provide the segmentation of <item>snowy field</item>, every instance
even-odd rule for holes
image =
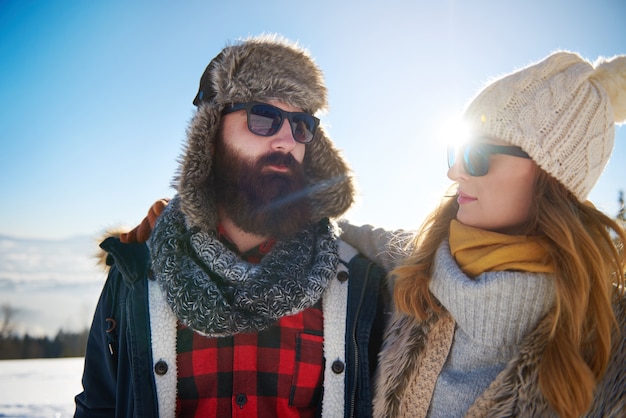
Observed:
[[[65,358],[57,359],[0,360],[0,417],[18,417],[59,418],[72,417],[74,412],[74,396],[82,390],[80,381],[83,367],[83,358]]]

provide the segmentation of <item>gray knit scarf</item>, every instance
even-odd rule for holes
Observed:
[[[271,252],[266,255],[258,265],[243,261],[214,237],[196,228],[187,228],[184,215],[180,210],[180,198],[174,198],[168,205],[156,224],[149,243],[152,260],[152,267],[158,282],[166,294],[167,301],[181,323],[205,335],[214,337],[227,336],[242,332],[253,332],[266,329],[283,316],[295,314],[315,304],[320,298],[336,270],[338,259],[336,237],[329,221],[325,219],[309,227],[291,239],[277,242]]]

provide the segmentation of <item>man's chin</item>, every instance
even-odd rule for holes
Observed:
[[[251,233],[267,236],[271,236],[278,239],[283,239],[291,237],[303,229],[307,227],[310,221],[310,207],[308,199],[300,197],[298,198],[290,195],[273,200],[265,205],[257,207],[258,208],[251,212],[245,218],[240,220]]]

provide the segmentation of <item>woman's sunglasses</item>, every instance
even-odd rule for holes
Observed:
[[[296,142],[307,144],[313,140],[315,131],[319,124],[319,119],[305,112],[288,112],[269,104],[256,102],[249,102],[228,106],[223,110],[223,114],[227,114],[241,110],[246,110],[247,116],[247,123],[249,131],[260,136],[271,136],[277,133],[280,129],[285,119],[289,120],[293,136]]]
[[[487,175],[489,168],[489,159],[492,154],[503,154],[530,159],[531,157],[519,147],[515,146],[507,146],[484,143],[468,143],[458,147],[448,147],[447,157],[448,159],[448,167],[451,168],[456,162],[457,156],[462,155],[462,161],[465,172],[471,176],[477,177]]]

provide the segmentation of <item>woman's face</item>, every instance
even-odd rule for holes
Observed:
[[[494,153],[487,157],[489,166],[487,174],[480,176],[472,176],[466,172],[463,162],[463,155],[458,155],[454,164],[448,169],[448,177],[458,183],[457,200],[459,207],[457,214],[457,220],[465,225],[491,231],[514,235],[523,233],[525,227],[529,219],[529,215],[533,193],[533,186],[537,168],[535,162],[528,158]],[[498,145],[509,145],[505,143],[494,141],[483,142]]]

